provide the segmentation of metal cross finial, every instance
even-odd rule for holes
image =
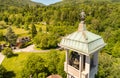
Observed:
[[[80,15],[81,15],[81,20],[84,21],[85,19],[86,14],[85,13],[83,10]]]

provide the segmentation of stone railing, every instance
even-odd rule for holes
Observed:
[[[64,70],[68,73],[75,77],[75,78],[79,78],[79,70],[78,70],[72,66],[65,63],[67,62],[64,62],[64,63]]]

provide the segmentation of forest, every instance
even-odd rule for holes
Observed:
[[[21,0],[21,2],[17,3],[17,2],[13,0],[9,1],[10,0],[3,0],[5,1],[0,0],[0,44],[4,43],[8,44],[13,45],[16,43],[14,41],[19,37],[25,36],[29,36],[32,40],[30,44],[35,44],[36,48],[43,49],[53,49],[58,48],[58,44],[60,41],[62,37],[75,31],[76,31],[80,22],[80,13],[83,9],[85,11],[86,15],[85,21],[87,29],[88,30],[92,32],[102,36],[104,40],[107,45],[105,47],[99,54],[99,70],[97,76],[96,74],[96,78],[120,78],[120,73],[119,75],[120,69],[120,13],[120,4],[119,0],[68,0],[64,0],[60,2],[47,6],[37,3],[33,3],[28,0]],[[34,78],[41,77],[45,78],[48,74],[49,75],[53,73],[55,74],[59,74],[64,78],[66,78],[65,72],[63,72],[64,70],[59,67],[53,66],[55,67],[48,68],[41,63],[44,63],[43,58],[40,58],[37,60],[41,62],[37,65],[39,66],[43,65],[43,69],[41,69],[37,70],[36,68],[32,70],[28,71],[23,71],[28,73],[22,74],[22,78],[26,78],[30,72],[34,73]],[[22,29],[28,32],[25,34],[16,34],[12,32],[8,34],[4,30],[10,31],[9,30],[13,31],[9,27],[18,29]],[[5,65],[1,66],[0,65],[0,70],[4,70],[6,68],[2,67]],[[47,63],[51,64],[49,63],[54,63],[54,65],[58,65],[53,61]],[[63,65],[64,59],[62,62],[59,62],[62,67]],[[2,76],[3,72],[0,72],[0,77],[3,78]],[[10,35],[13,39],[14,40],[10,41]],[[48,71],[42,71],[46,69],[48,69]],[[33,57],[32,56],[31,60],[27,61],[31,61]],[[26,3],[27,4],[22,4],[22,3]],[[36,55],[36,59],[38,58]],[[55,60],[59,60],[59,58],[57,59]],[[54,53],[53,56],[55,56]],[[32,62],[35,63],[35,62],[36,61]],[[26,45],[28,44],[23,44]],[[25,66],[28,67],[30,66]],[[32,71],[35,70],[37,71]]]

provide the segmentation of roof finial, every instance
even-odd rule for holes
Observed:
[[[86,15],[84,11],[82,10],[81,14],[80,12],[81,20],[81,21],[79,25],[78,30],[79,31],[81,32],[86,31],[86,26],[84,22],[85,18]]]
[[[80,12],[81,17],[81,21],[84,21],[85,20],[85,16],[86,16],[85,12],[82,10],[81,14]]]

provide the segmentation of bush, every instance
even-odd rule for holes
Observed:
[[[13,54],[13,52],[11,48],[7,47],[8,48],[4,48],[4,51],[3,49],[2,54],[6,55],[7,57],[11,57]]]
[[[0,32],[0,41],[3,41],[4,39],[4,37],[3,32]]]
[[[45,49],[56,48],[57,46],[58,40],[58,36],[54,35],[56,34],[46,33],[39,33],[39,35],[38,33],[34,39],[34,42],[37,48]]]
[[[32,44],[32,41],[24,43],[23,43],[21,47],[20,45],[20,48],[24,48]]]
[[[25,67],[23,67],[22,74],[21,72],[22,78],[27,78],[31,76],[33,78],[46,78],[47,74],[45,65],[44,58],[43,60],[40,56],[31,54],[28,58],[29,58],[25,63]]]
[[[0,78],[4,78],[5,76],[5,74],[7,71],[1,64],[0,67]]]

